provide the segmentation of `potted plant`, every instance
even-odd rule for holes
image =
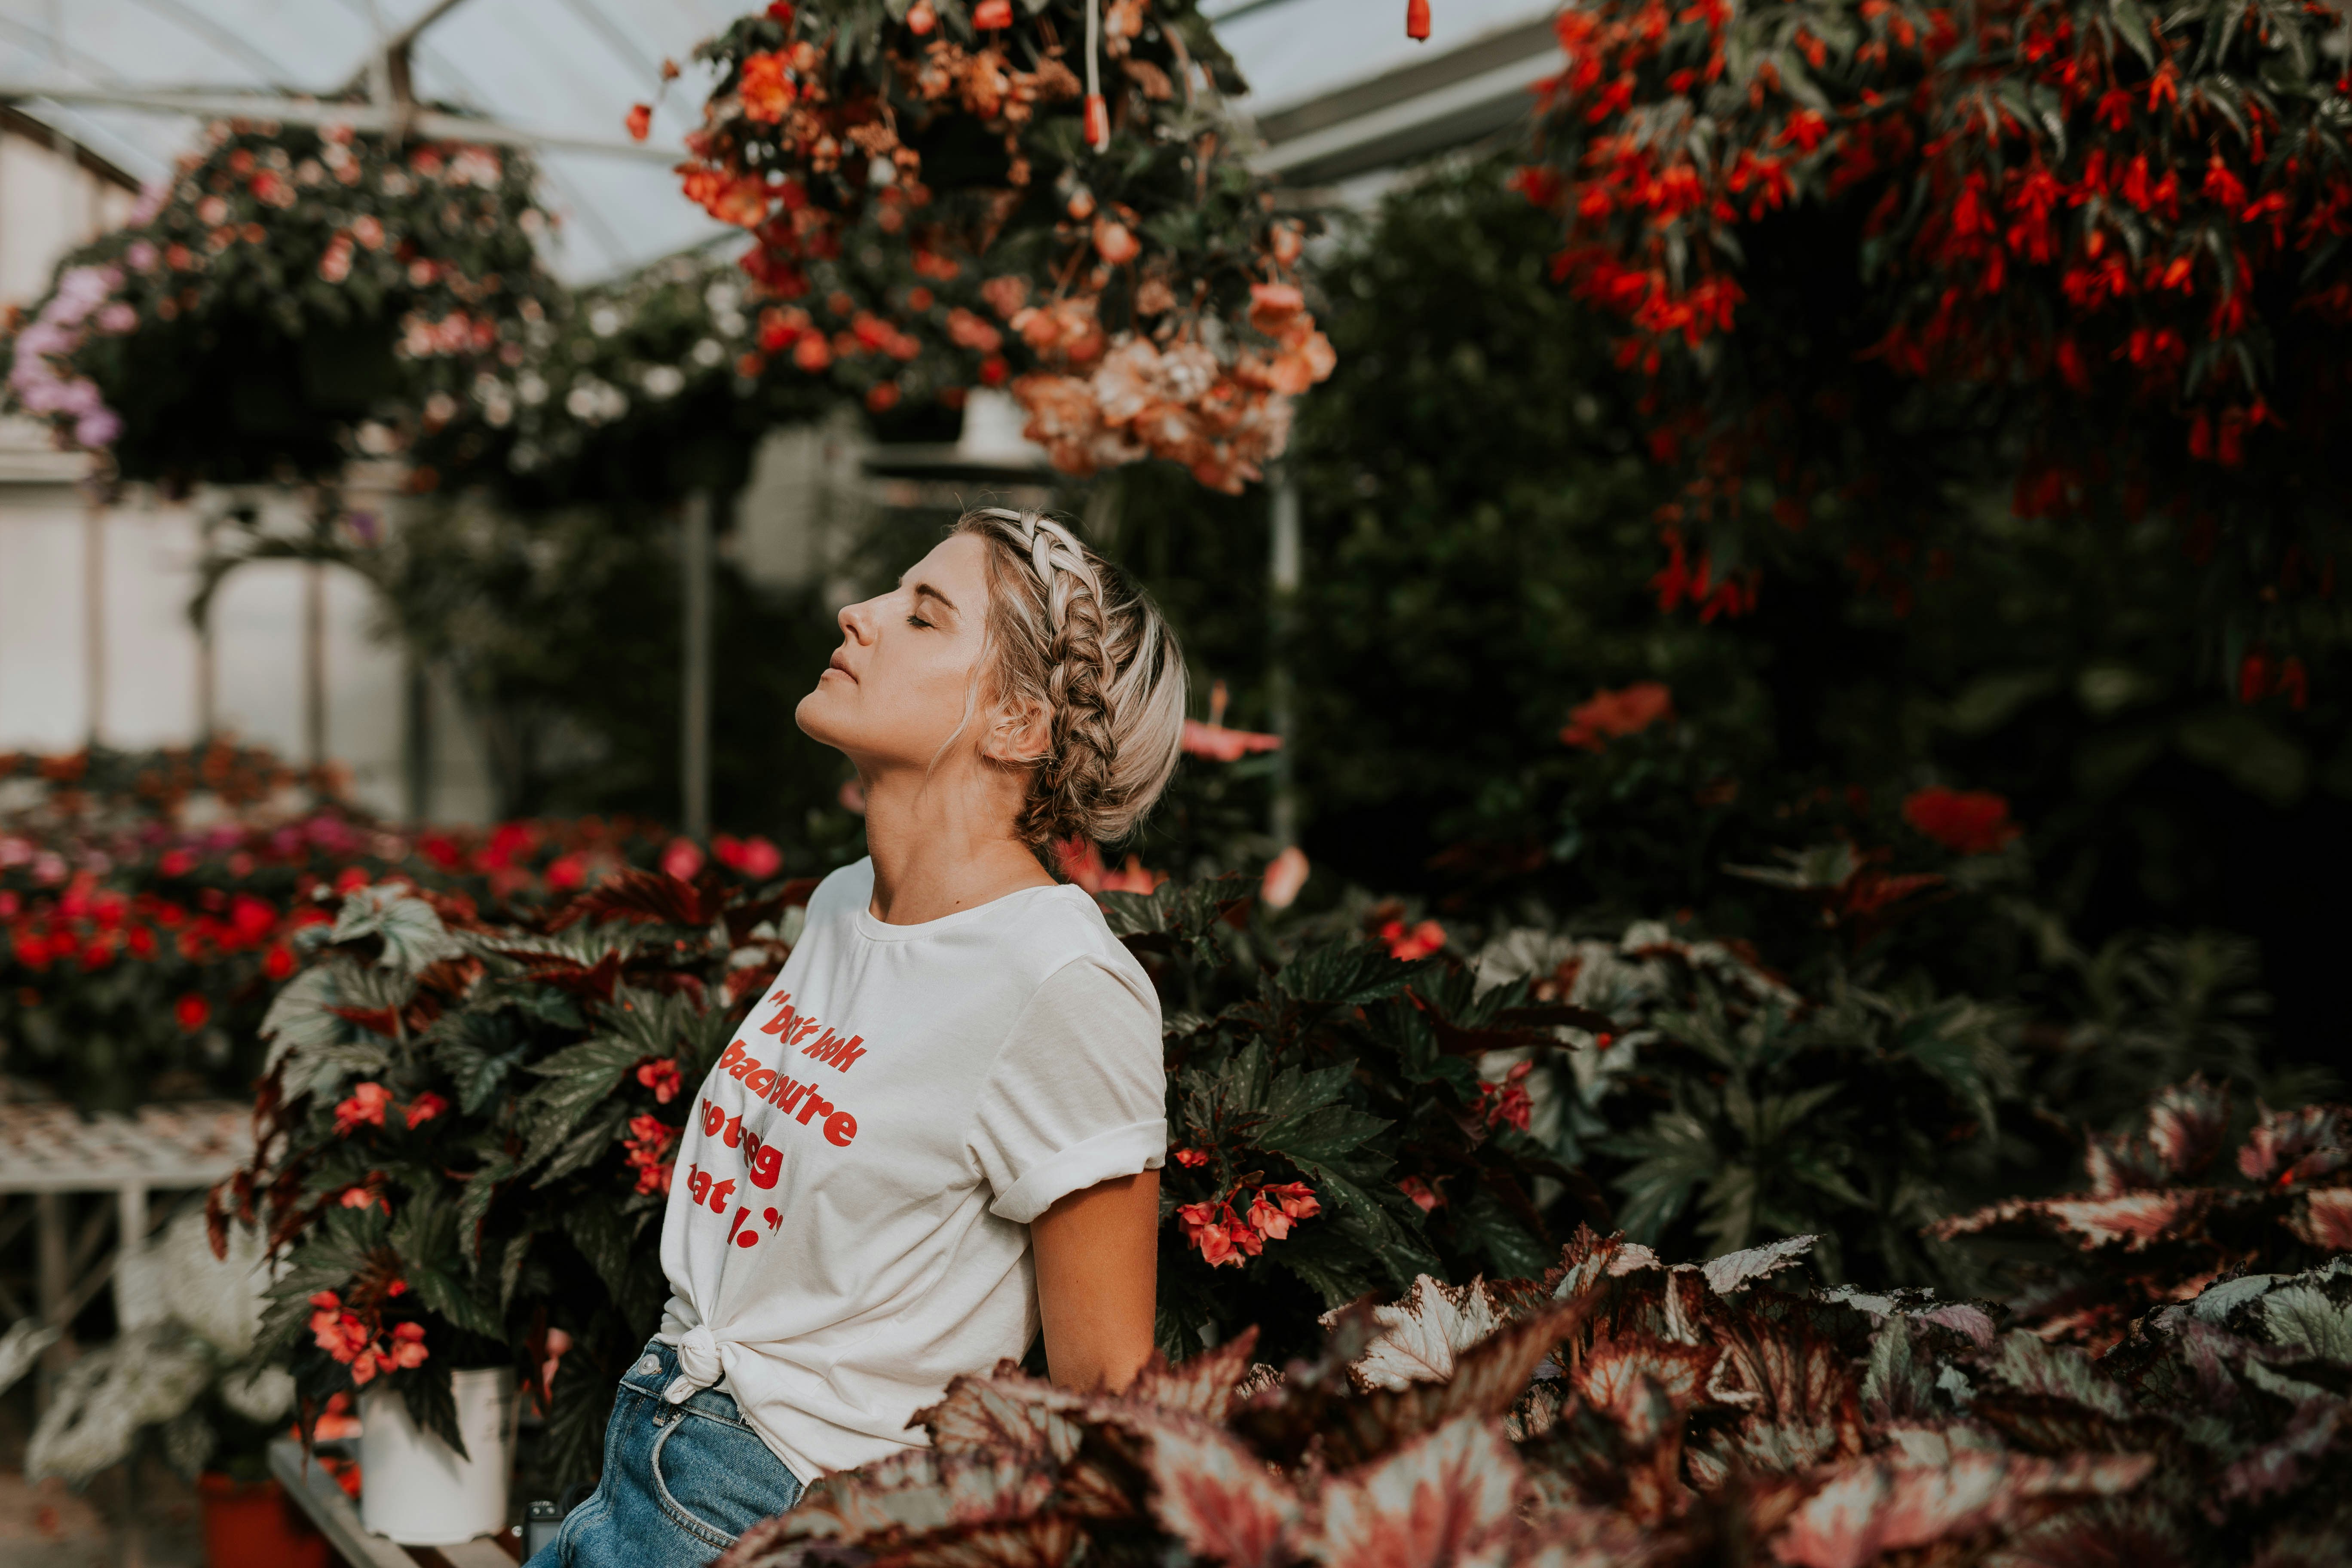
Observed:
[[[755,285],[762,340],[746,368],[835,379],[878,411],[964,367],[982,385],[1006,385],[1029,415],[1028,433],[1063,470],[1081,477],[1150,456],[1181,463],[1202,483],[1237,495],[1286,445],[1292,399],[1328,375],[1337,361],[1297,282],[1305,226],[1275,212],[1267,181],[1252,168],[1220,98],[1244,86],[1194,0],[1097,6],[1092,0],[907,6],[886,0],[781,0],[738,20],[698,51],[718,77],[680,170],[686,196],[755,239],[740,264]],[[897,280],[881,260],[895,253],[915,276]],[[857,269],[835,265],[843,255],[875,258]]]
[[[280,991],[263,1027],[272,1050],[258,1101],[259,1138],[253,1164],[215,1192],[211,1218],[222,1244],[252,1226],[280,1260],[255,1355],[289,1358],[306,1428],[337,1393],[361,1406],[363,1519],[397,1539],[442,1543],[502,1526],[518,1390],[546,1412],[541,1470],[557,1485],[593,1474],[614,1381],[657,1322],[664,1287],[651,1251],[688,1097],[784,952],[785,889],[729,899],[708,868],[695,884],[664,873],[623,872],[555,912],[486,922],[468,900],[395,884],[357,889],[302,940],[307,966]],[[403,1510],[417,1486],[433,1489],[427,1515]]]
[[[220,1568],[327,1568],[332,1558],[327,1542],[289,1502],[268,1469],[267,1445],[284,1431],[294,1408],[295,1384],[285,1367],[252,1354],[264,1308],[265,1263],[260,1239],[247,1234],[215,1258],[203,1215],[191,1213],[120,1259],[121,1331],[116,1340],[81,1355],[60,1377],[27,1446],[25,1472],[32,1480],[56,1475],[79,1487],[106,1468],[155,1453],[196,1484],[202,1501],[207,1560]],[[57,1335],[26,1323],[11,1331],[0,1364],[0,1387],[29,1369],[37,1352]]]

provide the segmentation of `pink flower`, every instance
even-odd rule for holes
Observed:
[[[1267,1203],[1262,1193],[1254,1196],[1247,1215],[1248,1222],[1257,1234],[1272,1240],[1286,1240],[1293,1223],[1292,1219],[1279,1208]]]
[[[393,1331],[393,1342],[386,1360],[391,1367],[414,1368],[426,1360],[429,1352],[424,1344],[425,1330],[421,1322],[408,1321],[396,1325]]]
[[[1260,895],[1262,900],[1270,910],[1286,909],[1296,900],[1311,872],[1307,858],[1297,846],[1286,848],[1265,867],[1262,879]]]
[[[682,837],[674,839],[663,852],[660,862],[661,869],[669,876],[682,881],[691,879],[705,863],[702,850],[690,840]]]
[[[782,854],[773,843],[763,837],[739,840],[728,835],[718,835],[712,841],[713,852],[722,864],[752,881],[765,880],[776,875],[782,866]]]
[[[1444,1198],[1419,1176],[1407,1176],[1397,1184],[1400,1190],[1425,1213],[1432,1211],[1444,1203]]]
[[[1199,1168],[1209,1163],[1210,1155],[1202,1151],[1191,1148],[1178,1148],[1171,1151],[1171,1155],[1179,1164],[1187,1168]]]
[[[641,1194],[658,1191],[666,1194],[669,1189],[673,1163],[663,1159],[676,1136],[675,1131],[652,1114],[641,1114],[629,1120],[628,1137],[625,1142],[628,1164],[638,1171],[635,1191]]]
[[[1222,1205],[1203,1202],[1179,1206],[1175,1214],[1189,1244],[1200,1249],[1205,1261],[1213,1268],[1230,1261],[1238,1267],[1242,1260],[1235,1249],[1229,1229],[1216,1212]]]
[[[1098,890],[1106,892],[1129,892],[1148,895],[1170,879],[1168,873],[1148,870],[1142,866],[1139,855],[1129,854],[1122,869],[1102,873]]]
[[[1304,1183],[1296,1182],[1287,1184],[1268,1184],[1262,1188],[1262,1195],[1276,1200],[1286,1216],[1293,1220],[1302,1220],[1317,1216],[1322,1212],[1318,1200],[1311,1189]]]
[[[1643,681],[1618,690],[1601,690],[1571,710],[1570,721],[1559,733],[1564,744],[1597,752],[1604,750],[1609,740],[1633,734],[1674,715],[1669,688],[1656,681]]]
[[[1958,792],[1944,786],[1933,786],[1914,793],[1904,801],[1901,814],[1907,824],[1956,854],[1975,855],[1998,851],[2017,837],[2021,830],[2010,818],[2009,802],[1992,792]]]
[[[420,1095],[412,1102],[405,1114],[406,1125],[413,1129],[446,1111],[450,1103],[441,1095],[428,1091]]]
[[[1182,728],[1181,747],[1186,753],[1228,763],[1236,761],[1245,754],[1277,751],[1283,743],[1279,735],[1228,729],[1223,726],[1186,720]]]
[[[1262,1255],[1263,1242],[1258,1231],[1227,1206],[1224,1210],[1224,1231],[1232,1245],[1251,1257]]]
[[[673,1058],[646,1061],[636,1068],[636,1079],[642,1085],[654,1090],[658,1104],[668,1104],[682,1090],[682,1077]]]
[[[340,1136],[348,1136],[362,1125],[383,1126],[385,1110],[392,1103],[392,1093],[381,1084],[371,1082],[356,1085],[351,1097],[341,1102],[335,1108],[335,1131]]]
[[[1424,958],[1443,949],[1448,939],[1442,926],[1433,920],[1425,920],[1408,930],[1400,920],[1389,921],[1381,928],[1381,936],[1393,958],[1409,962]]]

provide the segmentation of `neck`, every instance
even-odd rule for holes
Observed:
[[[1024,889],[1053,885],[1054,879],[1013,831],[1026,781],[1023,775],[950,763],[933,772],[908,768],[860,769],[866,803],[866,838],[875,870],[871,914],[888,924],[920,924],[986,903]]]

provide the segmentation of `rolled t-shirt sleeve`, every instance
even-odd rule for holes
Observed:
[[[995,1197],[989,1212],[1010,1221],[1027,1224],[1071,1192],[1163,1164],[1167,1141],[1164,1068],[1158,1005],[1148,985],[1092,958],[1079,958],[1053,973],[1036,990],[1006,1038],[976,1107],[971,1147]]]

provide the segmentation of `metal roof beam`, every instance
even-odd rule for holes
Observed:
[[[673,163],[680,156],[676,149],[623,140],[576,136],[400,105],[358,104],[268,95],[117,87],[80,87],[62,84],[0,82],[0,104],[41,99],[65,105],[80,103],[204,119],[269,120],[307,125],[347,125],[355,130],[375,132],[404,132],[425,140],[470,142],[602,155],[644,162]]]

